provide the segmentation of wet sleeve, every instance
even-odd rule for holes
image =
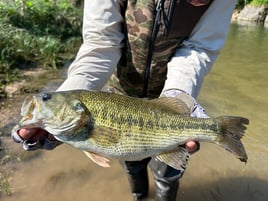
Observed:
[[[121,31],[121,24],[123,20],[120,10],[119,0],[85,0],[84,5],[83,30],[83,42],[77,54],[76,58],[70,66],[68,72],[68,77],[60,87],[58,90],[87,89],[90,90],[100,90],[105,84],[113,72],[120,58],[122,43],[124,36]]]
[[[211,5],[202,17],[192,32],[188,39],[184,41],[180,47],[176,51],[174,56],[168,64],[168,68],[167,79],[163,90],[173,89],[176,88],[185,91],[196,98],[200,90],[204,77],[210,70],[224,44],[229,29],[231,18],[236,2],[235,0],[214,0]]]

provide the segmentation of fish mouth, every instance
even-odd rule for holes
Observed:
[[[21,115],[22,117],[20,121],[19,122],[19,126],[25,128],[25,127],[29,128],[38,127],[42,121],[40,120],[42,119],[38,119],[35,114],[37,114],[39,110],[40,106],[41,105],[37,103],[39,102],[37,101],[35,96],[30,95],[25,98],[21,108]]]

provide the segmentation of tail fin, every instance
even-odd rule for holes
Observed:
[[[247,162],[248,157],[247,156],[246,152],[242,143],[241,140],[245,133],[246,128],[247,129],[245,125],[249,125],[249,121],[247,118],[231,116],[223,116],[216,118],[216,119],[221,127],[222,138],[220,142],[219,142],[221,146],[232,153],[239,159],[243,162]]]

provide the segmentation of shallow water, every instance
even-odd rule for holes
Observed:
[[[248,164],[244,164],[227,152],[215,145],[206,143],[201,143],[201,150],[192,157],[188,168],[184,176],[181,180],[181,185],[177,200],[192,201],[192,200],[207,201],[268,201],[268,139],[267,135],[268,125],[268,108],[267,104],[268,92],[266,80],[268,80],[268,30],[260,26],[242,25],[232,24],[227,42],[211,73],[207,76],[199,97],[199,101],[206,109],[208,114],[212,116],[228,114],[247,117],[251,120],[247,133],[243,140],[249,157]],[[75,200],[84,201],[114,201],[119,200],[132,201],[126,176],[117,161],[112,161],[112,167],[108,169],[101,168],[89,161],[83,153],[66,145],[62,145],[53,151],[43,151],[41,156],[26,163],[17,164],[10,181],[12,196],[2,196],[0,200],[9,201],[17,200],[22,201],[30,200],[47,201],[71,201]],[[150,196],[152,201],[153,185],[151,181],[151,191]]]

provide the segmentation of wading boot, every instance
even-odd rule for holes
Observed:
[[[127,172],[128,180],[130,184],[131,191],[133,195],[134,200],[136,201],[140,201],[147,197],[149,188],[148,174],[147,170],[147,166],[150,160],[150,158],[148,158],[141,161],[126,161],[122,163],[122,164],[126,171]]]
[[[179,179],[183,174],[183,172],[175,169],[169,166],[155,158],[153,158],[150,163],[150,165],[154,179],[155,185],[155,201],[175,201],[176,199],[177,193],[179,186]]]

